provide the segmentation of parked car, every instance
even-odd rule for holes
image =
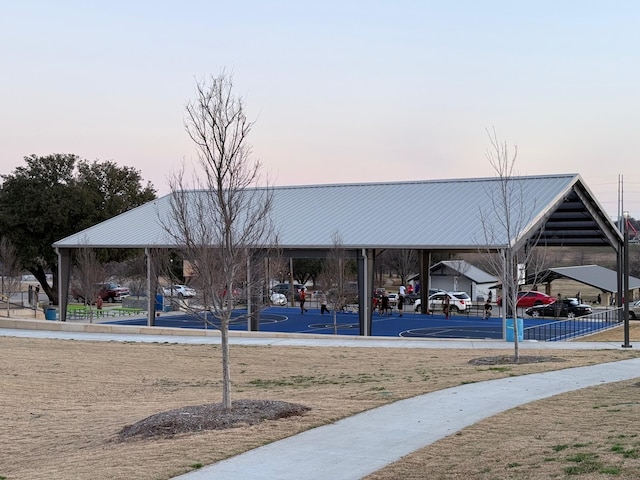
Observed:
[[[543,305],[550,304],[556,301],[555,298],[540,292],[536,291],[520,291],[517,295],[517,301],[516,306],[522,308],[527,308],[539,305]],[[496,302],[498,306],[502,306],[502,297],[498,297],[497,302]]]
[[[375,288],[373,292],[373,297],[376,298],[382,298],[382,296],[386,293],[386,289],[381,287],[377,288]]]
[[[163,288],[163,294],[166,296],[184,298],[191,298],[196,296],[196,292],[194,289],[182,284],[177,284],[175,285],[171,285]]]
[[[96,291],[102,300],[111,303],[118,301],[122,301],[122,299],[130,295],[130,289],[109,281],[106,283],[96,285]],[[74,299],[79,302],[85,302],[85,292],[77,288],[73,288],[71,294]],[[93,298],[92,304],[95,300]]]
[[[455,313],[460,311],[464,311],[470,308],[471,304],[471,297],[465,292],[446,292],[443,291],[432,294],[429,298],[429,310],[441,310],[444,302],[445,295],[449,295],[450,299],[450,312]],[[421,299],[417,299],[414,304],[414,311],[420,311]]]
[[[640,300],[634,302],[629,305],[629,318],[634,320],[640,318]]]
[[[566,298],[546,305],[539,305],[528,308],[525,311],[526,314],[533,317],[566,317],[570,318],[582,316],[592,313],[592,307],[589,305],[581,303],[577,298]]]
[[[291,284],[289,283],[281,283],[272,287],[272,292],[281,294],[285,295],[288,300],[290,296]],[[294,290],[294,300],[299,300],[300,296],[300,292],[302,288],[305,288],[304,285],[295,283],[293,284]]]
[[[272,305],[281,306],[285,306],[287,303],[287,298],[284,294],[278,293],[273,292],[270,297],[270,301]]]
[[[397,303],[398,299],[398,294],[396,293],[388,293],[387,295],[389,303],[390,306],[395,307]]]

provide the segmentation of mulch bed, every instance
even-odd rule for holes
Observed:
[[[561,358],[548,356],[520,356],[517,362],[514,356],[492,356],[490,357],[482,357],[471,359],[468,363],[472,365],[493,365],[516,364],[524,364],[550,362],[563,362],[567,360]]]
[[[126,426],[118,433],[117,440],[123,441],[135,438],[170,437],[178,434],[198,432],[203,430],[226,429],[256,424],[266,420],[275,420],[303,414],[311,409],[303,405],[280,401],[262,400],[238,400],[232,402],[231,410],[226,410],[221,403],[217,403],[194,406],[188,406],[155,414],[131,425]]]

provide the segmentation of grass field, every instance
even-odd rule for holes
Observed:
[[[232,429],[121,443],[115,441],[118,430],[152,414],[179,407],[220,401],[220,351],[218,346],[87,342],[7,338],[0,338],[3,360],[0,369],[0,421],[4,427],[0,432],[0,478],[12,479],[165,479],[281,438],[396,400],[465,383],[636,357],[636,350],[608,351],[544,351],[564,362],[479,367],[468,363],[473,358],[511,354],[512,350],[443,350],[232,346],[233,398],[282,400],[312,407],[307,415]],[[636,478],[640,462],[637,458],[638,407],[636,382],[627,382],[564,395],[509,411],[461,431],[373,475],[372,478],[565,478],[567,468],[588,465],[598,471],[619,468],[615,478]],[[631,340],[640,341],[635,329]]]

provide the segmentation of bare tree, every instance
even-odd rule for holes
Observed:
[[[351,293],[349,288],[347,272],[347,266],[348,258],[346,250],[344,248],[341,235],[336,231],[331,235],[332,243],[332,247],[327,256],[322,273],[320,274],[321,284],[327,298],[328,304],[333,314],[333,320],[334,334],[337,334],[338,327],[337,322],[337,313],[343,310],[348,301],[348,297]]]
[[[247,120],[243,98],[234,96],[232,78],[224,73],[196,84],[196,99],[186,105],[185,128],[197,147],[200,175],[193,179],[193,189],[189,190],[184,179],[184,169],[169,180],[172,193],[171,218],[165,228],[174,239],[176,246],[182,249],[183,257],[190,261],[203,294],[203,302],[208,311],[219,323],[221,335],[223,390],[223,406],[229,410],[232,406],[228,331],[233,312],[233,293],[246,275],[247,265],[252,254],[263,249],[272,242],[273,231],[271,219],[272,193],[269,187],[260,188],[262,164],[254,159],[247,139],[254,123]]]
[[[455,291],[459,290],[459,278],[467,273],[470,268],[470,264],[462,259],[454,258],[450,260],[452,269],[454,271],[453,274],[452,290]]]
[[[412,249],[402,249],[398,250],[394,250],[389,253],[387,260],[391,268],[396,271],[400,277],[402,285],[406,285],[408,276],[418,271],[418,258],[417,251]]]
[[[498,255],[486,255],[487,263],[493,274],[501,279],[503,294],[503,322],[508,317],[512,317],[514,338],[514,357],[517,362],[519,358],[519,332],[517,318],[517,296],[519,284],[524,283],[518,265],[526,266],[533,258],[533,249],[527,246],[533,242],[521,246],[516,243],[517,237],[532,220],[531,212],[535,210],[530,204],[525,203],[522,183],[514,172],[517,156],[517,145],[511,151],[507,143],[498,141],[495,130],[487,131],[490,144],[485,156],[497,176],[497,186],[487,190],[491,207],[488,211],[480,211],[485,245],[503,245]]]
[[[96,301],[99,295],[106,278],[106,273],[104,268],[93,249],[85,246],[77,250],[76,257],[75,281],[79,296],[83,299],[83,303],[90,306]],[[93,310],[89,308],[89,319],[91,324],[93,318]]]
[[[0,267],[1,291],[2,297],[6,300],[7,310],[7,317],[10,317],[10,301],[12,295],[19,292],[21,287],[21,263],[18,257],[16,249],[9,239],[3,236],[0,240]]]

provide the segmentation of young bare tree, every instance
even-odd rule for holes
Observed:
[[[188,189],[184,177],[184,170],[171,178],[170,185],[172,194],[171,217],[165,228],[174,239],[176,246],[182,249],[183,257],[189,260],[202,290],[204,304],[208,309],[208,313],[218,321],[221,335],[223,387],[222,398],[224,408],[232,409],[228,331],[233,312],[233,295],[242,279],[246,278],[246,272],[249,256],[272,243],[273,230],[270,215],[272,203],[272,193],[270,187],[259,187],[260,182],[269,183],[262,176],[262,164],[253,158],[248,136],[254,124],[247,119],[243,98],[234,96],[232,78],[224,72],[218,76],[196,83],[196,98],[186,105],[185,127],[197,149],[200,172],[193,180],[192,189]]]
[[[329,307],[332,311],[333,319],[334,334],[337,334],[338,327],[337,320],[337,313],[343,310],[347,303],[347,298],[350,294],[348,287],[347,265],[348,259],[347,253],[344,247],[340,233],[336,231],[331,235],[332,243],[332,247],[327,256],[322,273],[320,275],[320,283],[324,291]]]
[[[503,323],[508,317],[512,317],[514,338],[514,356],[517,363],[519,359],[519,332],[517,318],[517,299],[518,287],[523,281],[519,278],[518,265],[527,266],[533,258],[533,249],[516,245],[517,236],[532,219],[531,211],[535,210],[531,205],[525,203],[522,184],[514,171],[517,157],[517,145],[511,151],[507,143],[498,141],[495,130],[488,132],[490,146],[485,155],[497,178],[496,187],[487,190],[491,207],[488,211],[480,211],[485,245],[503,245],[498,255],[486,255],[487,263],[492,273],[501,279],[503,294]]]
[[[82,247],[76,251],[76,259],[75,280],[79,295],[85,304],[89,306],[96,302],[106,278],[106,273],[104,267],[97,257],[95,250],[87,247]],[[94,313],[93,309],[89,309],[89,321],[92,322]]]
[[[21,263],[18,257],[16,249],[9,239],[3,236],[0,240],[0,269],[1,291],[2,297],[6,300],[7,310],[7,318],[10,314],[11,296],[19,292],[21,287]]]

